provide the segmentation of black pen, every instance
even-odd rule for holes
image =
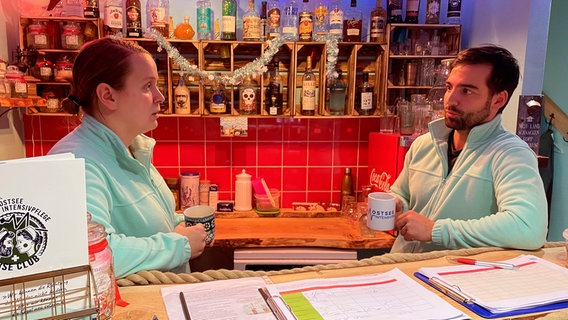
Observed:
[[[182,308],[184,314],[185,320],[191,320],[190,314],[188,308],[187,303],[184,296],[183,292],[180,291],[179,293],[179,297],[181,302]]]

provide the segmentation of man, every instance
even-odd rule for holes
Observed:
[[[404,168],[390,190],[397,198],[397,214],[395,226],[399,233],[391,252],[415,252],[488,246],[493,246],[522,249],[537,249],[544,243],[547,231],[547,204],[542,182],[539,175],[536,156],[526,143],[517,136],[505,130],[501,124],[501,114],[518,84],[519,68],[516,59],[505,48],[490,45],[463,50],[455,60],[446,83],[446,92],[444,98],[445,118],[429,123],[430,132],[417,138],[406,155]]]

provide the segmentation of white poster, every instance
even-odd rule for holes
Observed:
[[[29,158],[6,161],[0,161],[0,282],[7,283],[14,278],[89,264],[88,253],[85,178],[84,159],[75,159],[71,153],[63,155]],[[18,283],[15,288],[8,285],[0,287],[0,319],[13,312],[14,300],[19,309],[24,307],[20,299],[25,295],[28,302],[25,306],[30,307],[30,299],[39,301],[34,310],[50,307],[43,299],[54,292],[75,292],[69,300],[85,300],[78,297],[85,295],[86,274],[70,276],[66,278],[51,278],[26,284],[25,288]],[[80,309],[84,301],[74,306]]]

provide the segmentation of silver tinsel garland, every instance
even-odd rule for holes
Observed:
[[[241,68],[235,70],[231,76],[227,75],[218,75],[218,74],[201,70],[197,65],[191,63],[181,55],[177,49],[169,43],[163,35],[153,29],[149,28],[144,34],[145,37],[156,40],[158,45],[158,51],[165,49],[168,54],[176,64],[180,66],[182,72],[189,75],[199,77],[202,82],[206,80],[213,81],[219,81],[225,85],[238,85],[245,78],[250,75],[255,76],[267,72],[267,65],[277,53],[285,41],[281,36],[266,41],[268,46],[261,56],[252,61]],[[338,74],[335,69],[337,58],[339,52],[337,39],[328,35],[326,41],[326,53],[327,57],[326,68],[326,76],[329,78],[337,78]],[[113,37],[121,38],[122,34],[119,33]]]

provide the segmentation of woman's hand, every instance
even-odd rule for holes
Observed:
[[[174,232],[182,235],[188,238],[189,244],[191,248],[191,255],[190,259],[196,258],[202,254],[204,250],[205,246],[205,241],[206,233],[203,224],[198,224],[193,226],[187,227],[185,226],[185,222],[182,222],[174,228]]]

